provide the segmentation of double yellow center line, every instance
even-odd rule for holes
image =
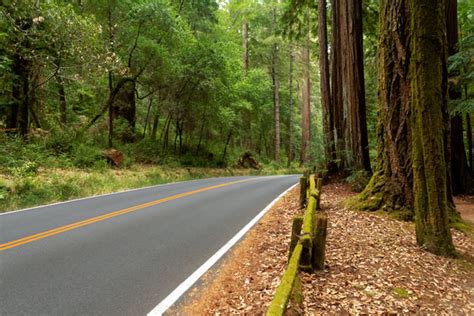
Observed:
[[[52,236],[78,228],[109,219],[121,215],[133,212],[145,208],[181,198],[203,192],[227,186],[238,183],[249,181],[255,179],[245,179],[207,187],[179,194],[134,206],[109,213],[63,226],[32,235],[8,242],[0,244],[0,251],[2,251],[13,248]]]

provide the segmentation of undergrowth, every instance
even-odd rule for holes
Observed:
[[[194,153],[189,149],[183,148],[184,153],[176,154],[171,151],[164,154],[157,144],[147,140],[132,144],[118,144],[117,148],[124,153],[124,162],[120,169],[111,168],[102,155],[102,151],[106,146],[99,146],[97,142],[78,139],[66,134],[61,134],[26,142],[19,138],[0,138],[0,212],[88,196],[177,181],[184,181],[194,179],[225,176],[252,175],[291,174],[301,173],[301,169],[295,166],[288,168],[272,163],[263,164],[263,168],[259,170],[239,169],[233,167],[233,163],[237,160],[238,152],[231,152],[226,160],[205,149],[200,150],[199,154]]]

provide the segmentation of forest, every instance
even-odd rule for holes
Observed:
[[[360,194],[354,206],[367,210],[387,210],[406,220],[418,219],[420,243],[438,253],[449,254],[452,250],[445,223],[457,215],[452,196],[473,193],[472,116],[474,109],[474,11],[469,0],[448,0],[436,6],[436,14],[428,13],[418,1],[396,0],[333,1],[283,0],[138,0],[68,0],[26,1],[4,0],[0,8],[0,201],[6,208],[32,205],[39,202],[66,199],[84,194],[80,189],[99,179],[106,184],[111,164],[125,178],[132,169],[137,185],[144,183],[137,174],[152,165],[175,169],[188,168],[233,169],[245,152],[269,173],[298,173],[304,168],[314,168],[330,176],[346,178]],[[105,178],[94,178],[94,173],[105,173]]]

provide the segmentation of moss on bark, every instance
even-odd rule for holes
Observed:
[[[414,202],[417,243],[429,251],[439,255],[452,256],[455,252],[449,228],[447,177],[444,134],[445,130],[444,117],[446,106],[447,80],[446,57],[446,40],[445,35],[446,29],[444,9],[445,1],[417,0],[409,0],[411,21],[410,26],[412,53],[410,67],[411,81],[411,119],[412,145],[413,180]]]
[[[411,132],[409,127],[410,105],[410,89],[409,74],[410,54],[409,31],[409,8],[406,0],[381,0],[380,5],[380,18],[379,22],[380,32],[378,57],[379,63],[379,78],[378,121],[377,134],[378,164],[372,177],[365,189],[352,204],[358,209],[372,211],[382,210],[390,212],[403,219],[408,220],[413,218],[413,206],[411,156]]]

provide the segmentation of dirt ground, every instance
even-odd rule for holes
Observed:
[[[397,314],[418,313],[425,314],[474,315],[474,242],[472,237],[452,229],[453,240],[459,255],[456,260],[435,256],[422,250],[416,244],[413,223],[400,222],[384,216],[350,210],[344,207],[342,201],[353,194],[346,184],[331,184],[323,187],[322,210],[328,213],[329,220],[325,271],[313,274],[301,273],[305,315],[345,314]],[[292,218],[303,211],[298,208],[299,187],[297,187],[278,202],[232,251],[225,261],[214,270],[207,274],[204,283],[190,294],[190,298],[183,304],[168,314],[189,315],[264,315],[286,266]],[[473,201],[465,197],[456,201],[463,216],[472,213]]]
[[[473,224],[474,224],[474,196],[458,196],[453,198],[456,205],[457,210],[460,212],[461,216],[464,220],[468,221]]]

